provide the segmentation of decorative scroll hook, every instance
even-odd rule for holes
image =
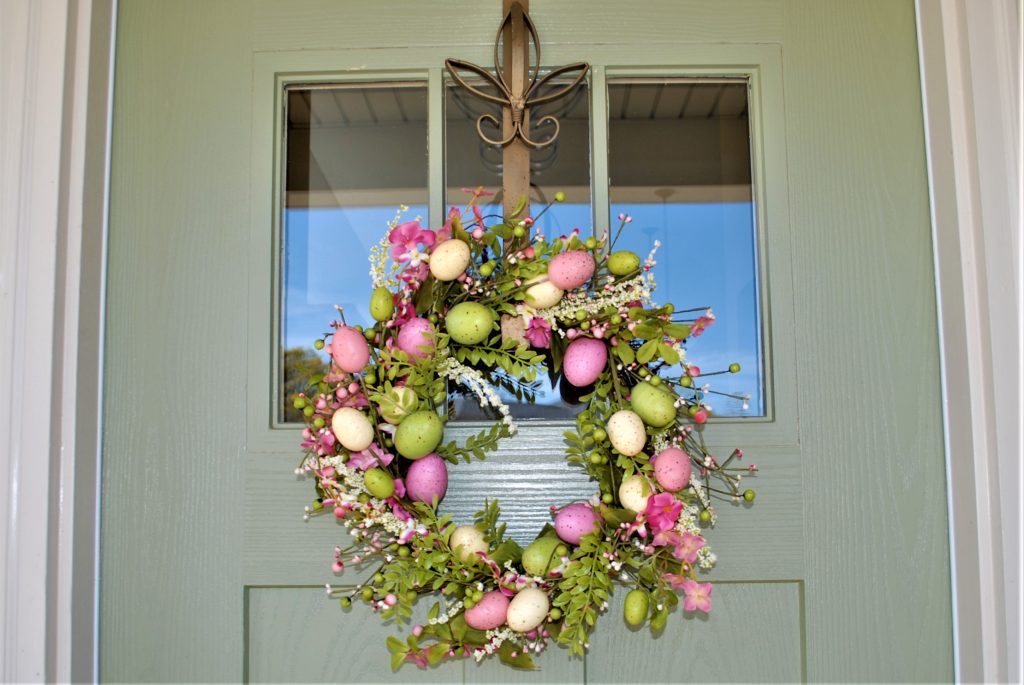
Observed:
[[[554,115],[547,115],[538,120],[538,126],[550,125],[554,127],[552,133],[544,140],[533,140],[528,133],[529,109],[533,106],[553,101],[570,94],[585,78],[590,67],[586,62],[578,62],[560,67],[540,78],[541,55],[539,35],[529,15],[519,2],[514,2],[505,16],[496,35],[494,51],[495,74],[473,63],[456,59],[446,59],[445,66],[455,82],[475,96],[485,101],[500,105],[508,110],[511,129],[504,137],[493,138],[486,134],[483,127],[485,122],[500,132],[503,124],[492,114],[484,114],[477,118],[476,126],[479,137],[490,145],[504,147],[518,139],[531,148],[538,149],[548,146],[556,140],[560,131],[560,123]],[[503,35],[509,27],[514,40],[524,39],[532,45],[533,60],[521,61],[513,57],[511,78],[506,80],[499,53]],[[554,79],[570,72],[578,72],[570,82],[543,96],[536,95],[543,87]],[[472,85],[461,76],[459,70],[471,72],[496,89],[499,95],[486,92]],[[521,54],[516,48],[521,46],[513,46],[513,55]]]

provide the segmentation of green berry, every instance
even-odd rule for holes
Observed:
[[[323,428],[326,424],[325,420],[321,417],[316,417],[313,421],[314,427],[318,428]]]
[[[582,309],[576,311],[575,315],[576,321],[584,321],[587,317],[587,313]]]
[[[601,454],[597,452],[593,452],[590,456],[590,463],[596,465],[601,464]]]
[[[559,620],[562,616],[562,611],[557,607],[555,607],[550,610],[549,615],[551,620],[555,621]]]
[[[699,520],[702,525],[708,525],[711,521],[712,516],[710,512],[705,509],[700,512],[699,516]]]
[[[734,362],[729,365],[728,369],[730,373],[738,373],[741,369],[741,364]]]
[[[607,437],[607,433],[603,428],[599,428],[593,431],[593,436],[594,440],[599,442],[604,441]]]
[[[671,315],[674,311],[674,305],[670,303],[665,305],[662,309],[665,314]]]
[[[398,552],[398,557],[408,557],[411,553],[409,548],[404,545],[399,547]]]
[[[468,610],[473,608],[476,604],[475,600],[470,599],[466,599],[465,601],[464,599],[464,607]]]
[[[339,600],[339,605],[343,608],[348,608],[352,606],[352,602],[350,598],[346,597],[341,597]]]
[[[315,349],[320,350],[324,349],[325,345],[324,341],[321,339],[319,339],[314,342],[314,345]]]
[[[597,240],[593,237],[589,237],[585,242],[585,248],[592,250],[597,247]]]
[[[613,497],[610,493],[606,493],[602,495],[602,502],[605,504],[610,504],[612,503],[614,498]]]
[[[377,584],[379,584],[383,583],[385,579],[383,574],[381,573],[376,573],[373,577],[373,582]]]
[[[526,229],[522,226],[517,226],[513,229],[513,233],[515,237],[519,238],[523,237],[526,233]]]
[[[374,595],[374,588],[366,586],[362,589],[361,594],[364,601],[369,601],[373,599]]]
[[[743,499],[749,503],[754,501],[756,497],[756,492],[752,489],[748,489],[743,492]]]
[[[473,592],[473,596],[472,597],[475,602],[478,602],[483,599],[484,593],[482,590],[477,590]]]
[[[296,397],[293,402],[293,408],[302,410],[306,405],[307,402],[305,398],[301,397]]]
[[[306,418],[310,417],[315,413],[315,408],[311,405],[307,405],[303,409],[303,413]]]
[[[651,385],[656,386],[660,385],[662,381],[660,377],[656,375],[654,375],[649,381]]]
[[[376,331],[372,328],[368,328],[363,331],[364,338],[369,342],[373,342],[376,335]]]
[[[368,385],[375,385],[377,380],[376,375],[372,372],[366,372],[363,376],[364,382]]]
[[[555,554],[560,557],[562,556],[566,556],[569,552],[568,548],[564,545],[558,545],[555,549]]]
[[[681,378],[680,383],[683,387],[691,387],[693,383],[691,376],[686,375]]]
[[[482,277],[487,277],[491,276],[494,270],[495,266],[494,262],[487,262],[482,265],[479,270]]]
[[[611,316],[610,321],[612,325],[617,326],[622,323],[622,318],[619,314],[615,314]]]
[[[566,199],[566,195],[563,191],[559,191],[557,193],[556,191],[554,198],[556,203],[557,202],[564,202]]]

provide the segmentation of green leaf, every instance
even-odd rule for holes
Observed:
[[[633,331],[636,337],[648,340],[661,336],[660,328],[650,323],[645,322],[636,326]]]
[[[428,648],[427,655],[428,663],[432,666],[434,666],[441,662],[451,646],[448,642],[438,642]]]
[[[653,359],[658,349],[658,340],[650,340],[640,347],[636,354],[637,360],[643,363],[647,363]]]
[[[512,653],[517,650],[516,646],[510,642],[503,642],[499,650],[499,657],[502,663],[516,668],[525,669],[536,669],[536,666],[531,656],[527,653],[517,652],[516,656],[512,657]]]
[[[685,324],[670,324],[664,328],[665,335],[675,339],[680,340],[688,338],[690,335],[691,330],[689,325]]]
[[[600,507],[600,513],[605,522],[616,527],[622,523],[632,523],[635,519],[635,513],[629,510],[622,508],[613,508],[602,504]]]
[[[677,351],[672,346],[665,343],[660,343],[658,348],[660,355],[666,364],[673,365],[679,363],[680,357]]]
[[[393,653],[391,657],[390,663],[392,671],[397,672],[406,660],[407,652],[403,651]]]
[[[635,360],[635,354],[631,346],[624,343],[620,343],[613,348],[616,354],[623,363],[627,365],[632,364]]]
[[[506,561],[512,561],[517,563],[522,558],[523,549],[513,540],[509,539],[502,542],[490,555],[491,559],[500,566],[504,566]]]
[[[468,627],[463,614],[458,614],[447,623],[451,628],[452,634],[455,639],[460,642],[465,640],[467,635]]]
[[[397,637],[392,635],[391,635],[386,638],[386,643],[389,650],[393,653],[400,651],[404,652],[406,649],[406,644]]]

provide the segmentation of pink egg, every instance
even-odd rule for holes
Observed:
[[[582,250],[574,250],[561,253],[552,259],[548,267],[548,277],[551,283],[562,290],[569,290],[581,286],[592,277],[596,267],[595,262],[590,253]]]
[[[435,331],[433,324],[427,319],[420,317],[416,317],[402,325],[397,338],[397,347],[412,358],[423,358],[429,356],[434,348],[433,338]]]
[[[577,338],[568,345],[563,357],[562,368],[566,379],[573,385],[577,387],[584,387],[594,382],[605,368],[608,358],[607,344],[602,341],[591,338]]]
[[[598,515],[589,505],[581,503],[574,503],[563,508],[555,515],[555,530],[558,537],[569,544],[578,545],[584,535],[591,533],[596,529],[598,521]]]
[[[418,460],[412,462],[405,479],[405,483],[408,495],[411,499],[432,505],[435,496],[439,502],[445,495],[448,483],[447,462],[435,453],[432,453]]]
[[[368,344],[362,333],[348,326],[341,326],[334,331],[330,346],[330,353],[335,364],[345,372],[354,373],[361,371],[368,364],[370,355]]]
[[[676,447],[670,447],[657,454],[654,463],[655,478],[660,486],[669,492],[677,492],[688,485],[691,476],[692,466],[689,456],[682,450]]]
[[[489,630],[497,628],[505,623],[510,600],[501,591],[491,591],[484,594],[483,598],[464,614],[465,621],[470,627],[479,630]]]

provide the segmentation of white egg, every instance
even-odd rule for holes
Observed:
[[[643,512],[646,508],[650,494],[650,488],[645,479],[637,473],[625,479],[624,479],[620,485],[618,493],[620,502],[623,507],[635,513]]]
[[[331,425],[334,435],[344,448],[351,452],[358,452],[366,449],[372,443],[374,435],[373,427],[365,414],[353,408],[347,407],[337,410],[332,417]]]
[[[489,548],[482,531],[471,525],[464,525],[456,527],[450,538],[449,545],[457,557],[464,563],[471,563],[480,559],[478,552],[488,553]]]
[[[559,288],[549,281],[546,275],[536,277],[527,282],[528,287],[525,292],[527,305],[528,304],[536,309],[543,309],[551,307],[558,303],[564,294],[563,290]]]
[[[630,410],[620,410],[612,415],[609,419],[606,430],[613,447],[622,454],[628,456],[634,456],[642,451],[646,441],[646,432],[644,424],[639,415]]]
[[[506,621],[509,628],[517,632],[529,632],[543,623],[549,612],[550,606],[547,594],[536,588],[527,588],[520,591],[512,600],[508,608]]]
[[[447,282],[454,280],[465,271],[471,260],[470,248],[463,240],[451,239],[440,243],[435,246],[430,256],[429,266],[431,274],[438,280]]]

